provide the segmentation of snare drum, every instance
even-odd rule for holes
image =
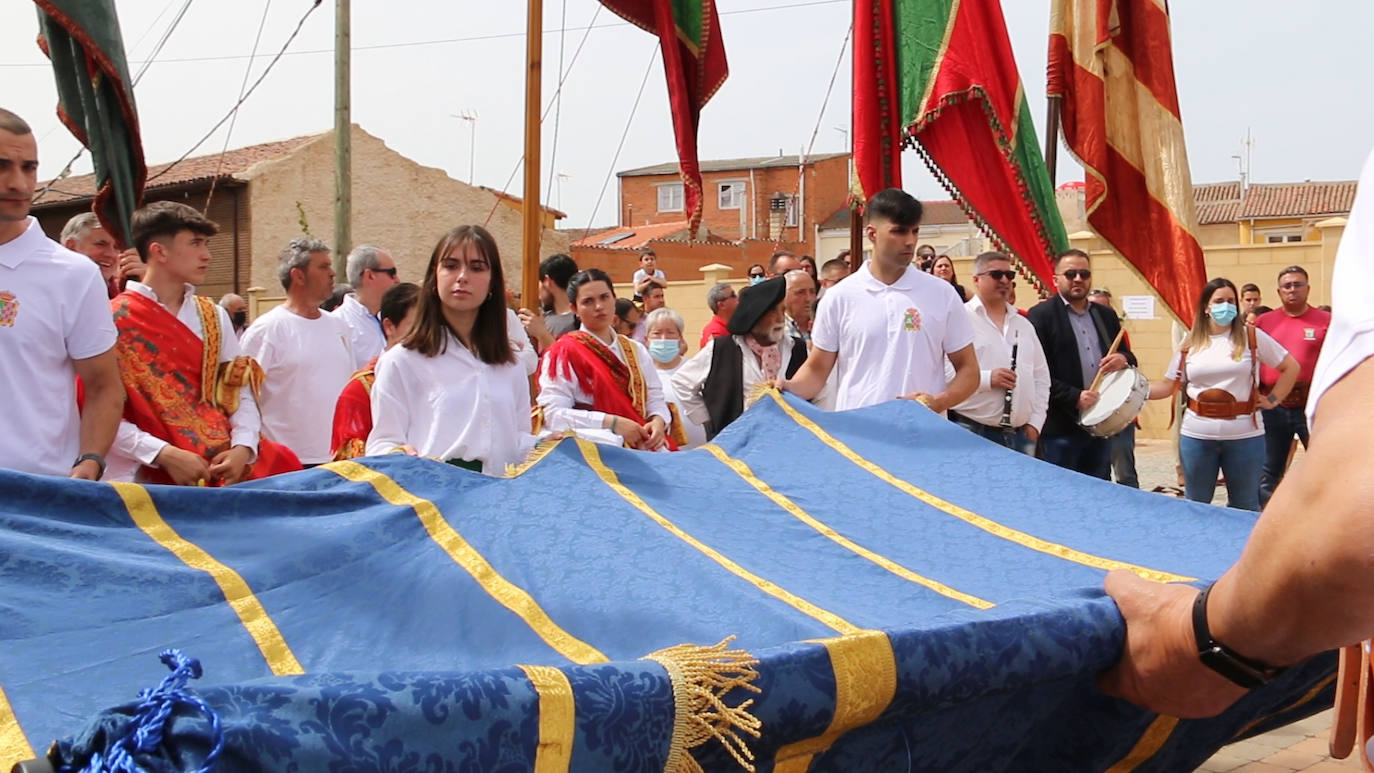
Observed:
[[[1079,423],[1090,433],[1099,437],[1112,437],[1126,428],[1140,414],[1149,392],[1149,380],[1135,368],[1127,368],[1104,375],[1099,386],[1099,401],[1092,407],[1082,413]]]

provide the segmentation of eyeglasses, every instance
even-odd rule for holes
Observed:
[[[1279,285],[1279,288],[1285,290],[1300,289],[1305,287],[1309,284],[1304,281],[1296,281],[1284,283]]]
[[[378,268],[370,269],[372,272],[380,274],[385,274],[394,279],[397,277],[397,268],[394,266],[389,268]]]
[[[1072,281],[1078,279],[1088,280],[1091,278],[1092,274],[1091,270],[1083,269],[1070,269],[1063,272],[1062,276]]]
[[[1015,272],[1011,270],[990,270],[976,275],[978,276],[986,276],[991,278],[994,280],[1012,280],[1015,276]]]

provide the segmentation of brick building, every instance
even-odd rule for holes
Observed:
[[[732,240],[749,238],[769,241],[812,242],[816,226],[845,204],[848,188],[849,154],[818,154],[807,158],[803,167],[798,155],[701,161],[703,188],[703,225],[715,235]],[[620,226],[642,226],[686,220],[683,185],[676,162],[620,171]]]
[[[277,275],[277,256],[290,239],[307,233],[330,243],[333,236],[334,169],[332,131],[187,159],[169,168],[167,164],[150,166],[144,201],[173,200],[188,204],[205,213],[221,226],[221,234],[211,240],[212,264],[199,293],[211,297],[258,288],[265,303],[283,294]],[[419,282],[435,243],[445,230],[463,223],[485,224],[498,243],[508,286],[519,289],[522,240],[521,199],[452,179],[442,170],[422,166],[387,147],[384,142],[355,125],[352,129],[353,183],[353,237],[356,243],[378,243],[392,252],[403,280]],[[90,209],[94,188],[93,175],[58,180],[32,209],[48,236],[56,238],[69,217]],[[568,251],[568,237],[552,229],[562,213],[546,209],[541,256]]]

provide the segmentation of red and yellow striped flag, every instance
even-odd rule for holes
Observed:
[[[1173,71],[1168,12],[1163,0],[1055,0],[1051,20],[1048,95],[1062,97],[1062,121],[1065,143],[1085,168],[1087,222],[1153,286],[1173,313],[1187,324],[1206,279],[1202,250],[1198,242],[1195,208]]]

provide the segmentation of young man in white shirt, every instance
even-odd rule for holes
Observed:
[[[105,458],[118,426],[124,398],[114,347],[116,334],[109,307],[106,285],[92,260],[66,249],[45,236],[37,220],[29,215],[37,178],[38,150],[31,129],[19,116],[0,107],[0,363],[0,393],[5,396],[0,414],[7,442],[0,444],[0,468],[32,473],[98,480],[104,474]],[[75,378],[81,377],[85,393],[84,408],[78,416]]]
[[[971,326],[960,299],[949,284],[912,266],[922,205],[906,192],[893,188],[876,193],[867,203],[865,233],[872,246],[872,258],[857,272],[829,290],[820,302],[812,332],[812,351],[796,376],[780,381],[780,387],[809,400],[819,395],[833,369],[837,371],[835,410],[863,407],[899,398],[917,400],[939,414],[964,400],[977,389],[979,374]],[[947,384],[944,365],[946,356],[954,366],[954,376]]]
[[[382,294],[399,281],[395,261],[387,251],[374,245],[360,245],[352,250],[346,259],[346,272],[349,285],[354,288],[354,293],[347,295],[336,309],[330,312],[348,325],[350,332],[349,343],[353,351],[355,370],[363,369],[387,347],[378,313]]]
[[[128,401],[110,456],[109,479],[187,485],[224,485],[301,468],[294,456],[265,440],[260,448],[260,416],[251,385],[261,369],[249,358],[243,357],[228,312],[207,298],[195,296],[195,286],[203,281],[211,260],[208,240],[218,232],[218,226],[187,205],[163,201],[150,204],[132,214],[131,238],[147,266],[143,281],[131,281],[112,303],[119,335],[116,349]]]
[[[287,294],[286,302],[257,318],[243,335],[242,350],[259,362],[267,377],[258,397],[264,435],[292,449],[307,468],[332,460],[331,437],[335,399],[356,370],[347,325],[338,317],[322,312],[318,305],[331,295],[335,276],[330,259],[330,250],[323,242],[308,237],[292,240],[279,258],[279,277]]]
[[[1006,302],[1015,275],[1009,258],[1001,252],[985,252],[976,258],[974,264],[974,296],[965,305],[974,334],[974,346],[980,373],[977,391],[949,410],[949,418],[979,435],[1014,450],[1032,455],[1046,416],[1050,384],[1048,365],[1033,325]]]

